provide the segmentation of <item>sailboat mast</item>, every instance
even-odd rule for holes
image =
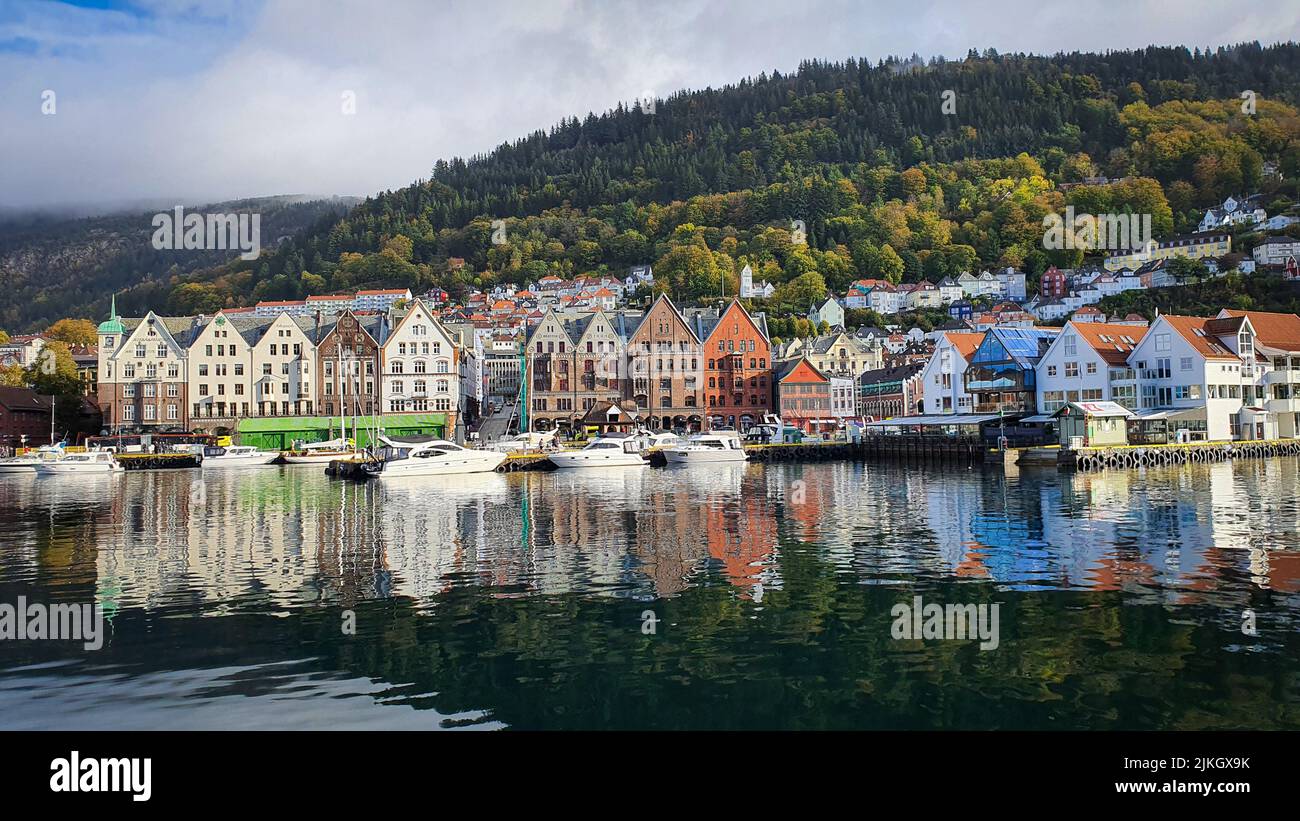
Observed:
[[[340,341],[336,347],[337,363],[337,376],[339,387],[340,411],[340,430],[341,438],[346,440],[346,396],[342,389],[346,384],[343,379],[342,366],[342,344]]]

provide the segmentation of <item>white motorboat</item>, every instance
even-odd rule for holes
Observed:
[[[430,437],[420,437],[405,439],[391,439],[380,435],[379,440],[385,445],[379,452],[377,461],[366,463],[362,468],[370,475],[384,480],[412,476],[430,476],[477,473],[494,471],[508,458],[507,454],[493,451],[467,449],[449,441]]]
[[[663,450],[668,464],[696,464],[726,462],[743,462],[748,458],[738,437],[733,433],[701,433],[692,436],[683,444]]]
[[[125,470],[111,451],[101,450],[66,455],[61,459],[41,463],[36,466],[37,475],[54,475],[100,473],[111,473]]]
[[[63,446],[61,444],[52,446],[43,446],[33,453],[29,453],[22,456],[0,459],[0,474],[19,473],[34,474],[38,465],[47,462],[56,461],[64,457]]]
[[[527,432],[493,442],[487,445],[485,449],[503,453],[522,452],[534,452],[554,450],[557,446],[555,430],[547,432]]]
[[[647,431],[643,433],[647,440],[647,449],[662,449],[677,446],[683,442],[682,438],[672,432],[666,431]]]
[[[362,454],[356,450],[352,440],[339,438],[322,442],[304,444],[284,453],[285,463],[291,465],[314,464],[318,465],[327,464],[332,461],[353,458]]]
[[[579,450],[571,450],[549,454],[548,458],[558,469],[593,467],[640,466],[648,464],[644,455],[649,443],[645,437],[619,433],[606,433],[593,440],[585,447]]]
[[[279,456],[279,452],[271,451],[261,451],[252,446],[236,445],[225,447],[213,447],[205,448],[202,457],[201,466],[213,468],[264,465],[269,464]]]

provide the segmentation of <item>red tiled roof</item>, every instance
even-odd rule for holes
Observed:
[[[1206,336],[1205,326],[1209,319],[1201,317],[1180,316],[1165,314],[1163,319],[1192,345],[1195,350],[1207,359],[1226,360],[1235,360],[1239,358],[1211,336]]]
[[[946,332],[945,336],[954,349],[965,359],[969,360],[984,339],[985,333],[970,333]]]
[[[1070,327],[1110,365],[1121,366],[1126,364],[1130,353],[1142,339],[1143,334],[1136,332],[1134,326],[1122,324],[1094,322],[1071,323]],[[1124,338],[1134,339],[1134,343],[1127,342]]]
[[[1237,311],[1229,310],[1225,312],[1229,317],[1243,317],[1248,318],[1256,333],[1257,341],[1266,347],[1290,351],[1300,351],[1300,317],[1294,314],[1252,311]]]

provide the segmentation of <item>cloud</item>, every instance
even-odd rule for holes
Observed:
[[[562,119],[632,101],[648,89],[662,98],[680,88],[714,87],[774,69],[790,72],[804,59],[882,58],[891,54],[961,57],[971,48],[1017,51],[1101,50],[1159,44],[1216,45],[1252,39],[1270,42],[1300,37],[1300,9],[1241,10],[1205,0],[1187,0],[1176,15],[1154,0],[1055,5],[1007,0],[996,10],[969,2],[812,0],[804,3],[671,1],[652,4],[590,0],[431,2],[423,0],[318,4],[304,0],[197,2],[189,0],[136,0],[94,9],[48,2],[0,12],[0,155],[22,160],[0,164],[0,205],[16,206],[161,197],[206,200],[281,193],[371,193],[427,176],[436,159],[485,152],[499,144]],[[41,114],[41,92],[57,92],[57,114]],[[342,94],[355,93],[355,114],[343,114]]]

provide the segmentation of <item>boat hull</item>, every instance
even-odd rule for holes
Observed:
[[[275,452],[235,456],[221,456],[202,459],[202,466],[206,468],[222,468],[246,466],[255,466],[268,465],[280,455]]]
[[[507,454],[479,451],[472,451],[465,454],[453,454],[448,458],[406,459],[384,463],[382,469],[371,473],[377,478],[388,480],[419,476],[438,476],[493,472],[507,459]]]
[[[110,474],[123,471],[121,465],[101,463],[78,463],[61,462],[39,466],[35,469],[39,475],[99,474]]]
[[[668,464],[703,464],[744,462],[748,457],[743,450],[723,450],[719,449],[699,450],[679,450],[667,449],[663,451]]]
[[[641,455],[619,451],[608,453],[603,453],[584,450],[565,453],[552,453],[547,457],[557,468],[564,469],[625,466],[644,466],[648,463]]]
[[[39,463],[35,461],[11,462],[6,462],[0,461],[0,474],[6,474],[23,473],[32,474],[36,472],[36,468]]]
[[[354,452],[326,452],[328,453],[291,455],[286,453],[284,457],[285,463],[291,465],[327,465],[331,462],[341,460],[351,459],[362,454]]]

